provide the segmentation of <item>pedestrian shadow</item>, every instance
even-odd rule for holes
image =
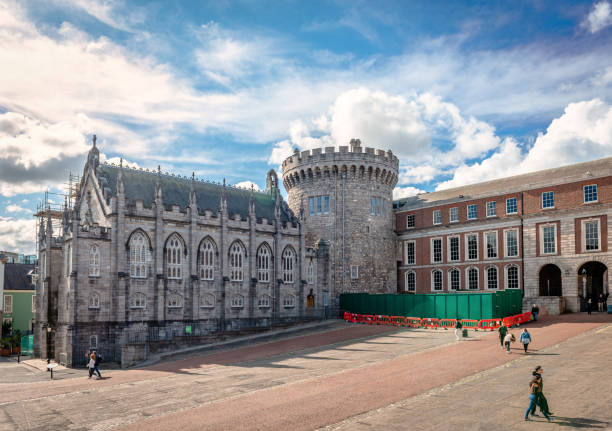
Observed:
[[[575,418],[570,417],[566,417],[554,416],[554,421],[557,425],[576,428],[591,428],[600,429],[608,428],[611,422],[605,422],[593,419],[575,417]]]
[[[532,352],[528,352],[527,355],[530,356],[556,356],[561,355],[558,353],[546,353]]]

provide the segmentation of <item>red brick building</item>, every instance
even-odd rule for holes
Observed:
[[[609,267],[612,261],[608,246],[611,239],[607,221],[612,212],[612,158],[599,160],[410,197],[394,202],[398,243],[398,292],[445,293],[456,291],[490,291],[514,288],[524,291],[524,308],[535,302],[552,313],[584,310],[586,298],[592,297],[595,305],[600,293],[608,293],[610,283]]]

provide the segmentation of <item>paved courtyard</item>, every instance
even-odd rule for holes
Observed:
[[[88,380],[85,370],[59,370],[57,380],[50,381],[47,373],[27,364],[0,362],[0,430],[32,429],[51,430],[109,429],[140,430],[226,430],[230,429],[295,430],[330,429],[336,430],[423,429],[551,429],[555,428],[610,429],[612,423],[612,316],[603,314],[575,314],[546,318],[536,324],[527,325],[534,339],[532,353],[525,356],[516,344],[509,356],[499,346],[494,332],[470,332],[470,338],[456,342],[453,332],[356,325],[340,322],[325,329],[284,339],[207,353],[183,354],[174,359],[141,369],[103,370],[104,380]],[[528,403],[527,386],[534,365],[544,366],[545,392],[557,419],[550,425],[542,417],[530,422],[523,422],[523,413]]]

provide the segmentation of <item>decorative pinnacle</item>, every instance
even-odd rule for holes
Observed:
[[[120,158],[120,166],[122,169],[123,165],[123,160],[124,159]]]
[[[93,136],[93,146],[94,148],[96,147],[97,137],[95,133]]]

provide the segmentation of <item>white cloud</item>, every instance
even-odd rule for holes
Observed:
[[[501,148],[492,155],[478,163],[463,165],[456,169],[451,180],[438,184],[438,190],[499,178],[567,165],[612,156],[612,106],[598,99],[568,104],[562,116],[552,121],[545,133],[539,135],[532,146],[526,154],[522,153],[517,142],[511,139],[505,140]]]
[[[393,191],[393,199],[399,199],[417,195],[423,193],[425,193],[425,191],[418,188],[417,188],[409,186],[405,187],[396,187]]]
[[[27,213],[31,213],[33,212],[29,209],[27,209],[15,204],[10,204],[6,206],[6,212],[9,213],[23,212]]]
[[[588,29],[591,33],[595,33],[599,31],[612,24],[612,10],[611,6],[609,2],[604,0],[594,4],[594,6],[585,19],[582,23],[582,26]]]
[[[8,250],[26,254],[35,254],[36,226],[36,221],[34,218],[26,219],[17,219],[9,217],[0,217],[0,250]]]
[[[258,185],[250,181],[244,181],[234,184],[234,187],[242,188],[247,189],[251,189],[251,187],[256,191],[260,191],[260,189]]]

